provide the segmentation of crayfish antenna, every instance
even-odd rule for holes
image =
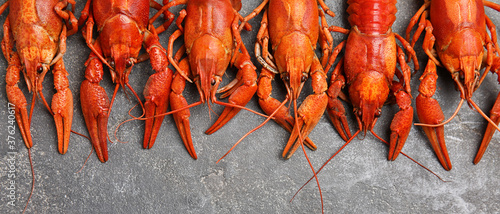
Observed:
[[[318,170],[315,174],[316,175],[312,177],[299,188],[290,201],[291,202],[302,189],[324,168],[338,153],[342,150],[359,134],[361,130],[358,130],[355,134],[335,152]],[[440,180],[444,182],[448,182],[442,178],[434,172],[415,160],[406,154],[402,152],[400,153],[403,155],[426,170],[431,173],[435,176]],[[381,138],[372,131],[370,132],[377,138],[387,145],[389,145],[389,143]]]
[[[35,183],[35,176],[33,164],[31,154],[31,148],[28,148],[28,152],[30,165],[32,174],[32,184],[30,194],[27,201],[24,209],[23,210],[23,214],[24,214],[28,206],[31,199],[32,195],[34,191]],[[30,120],[31,122],[31,118],[30,116]]]
[[[225,157],[241,142],[248,136],[259,129],[263,126],[274,117],[274,115],[278,113],[280,108],[282,107],[288,102],[289,98],[288,95],[285,100],[279,105],[273,113],[266,118],[266,120],[256,127],[248,132],[243,136],[218,160],[217,161],[216,163],[218,163]]]
[[[117,84],[115,87],[111,101],[109,107],[108,116],[109,116],[114,102],[115,100],[116,95],[119,89],[120,85]]]
[[[128,143],[126,142],[122,142],[122,141],[118,139],[117,134],[119,127],[125,123],[131,121],[135,120],[139,120],[145,115],[145,111],[143,108],[143,113],[138,117],[133,116],[131,113],[131,111],[139,104],[135,104],[132,108],[129,109],[128,114],[133,119],[128,119],[120,123],[117,127],[114,132],[114,136],[117,141],[121,143]]]
[[[131,86],[129,83],[125,83],[122,87],[127,99],[130,100],[126,91],[125,85],[130,90],[139,103],[140,107],[141,106],[143,113],[139,118],[141,118],[145,113],[145,109],[143,104],[141,100],[135,91]],[[117,141],[121,143],[125,143],[127,142],[120,141],[117,136],[117,131],[118,129],[122,124],[132,120],[128,119],[130,120],[125,120],[125,121],[120,123],[117,127],[114,132],[114,136]],[[117,84],[115,87],[115,91],[114,91],[112,99],[110,104],[110,108],[109,112],[111,112],[111,110],[115,97],[120,85]],[[130,109],[129,108],[128,114],[133,117],[130,112],[134,109],[136,105],[135,106]],[[112,142],[109,138],[109,134],[108,136],[108,140],[111,142]]]
[[[300,191],[314,178],[318,179],[317,178],[317,175],[332,159],[349,144],[353,139],[357,137],[361,130],[359,130],[347,141],[338,149],[327,161],[316,171],[313,177],[312,177],[300,187],[291,199],[290,202],[293,201],[293,200]]]
[[[431,170],[408,155],[402,152],[399,153],[403,155],[415,163],[429,172],[435,176],[440,180],[444,182],[449,182],[445,180],[441,178],[441,177]],[[387,145],[389,145],[391,144],[380,137],[372,130],[371,129],[371,133],[378,139],[383,143]]]
[[[500,129],[496,124],[496,123],[489,118],[477,105],[474,101],[471,100],[473,99],[469,99],[468,102],[469,103],[478,111],[481,116],[485,119],[495,128],[499,131],[500,131]]]
[[[178,109],[168,112],[160,114],[157,114],[151,117],[143,117],[145,113],[144,114],[144,110],[142,115],[138,117],[131,114],[131,112],[137,105],[137,104],[133,107],[131,109],[130,108],[128,113],[130,117],[133,117],[130,119],[128,119],[120,123],[115,130],[115,137],[118,141],[124,143],[116,137],[118,131],[121,126],[128,122],[136,120],[145,120],[152,119],[158,117],[164,116],[176,113],[202,104],[202,102],[200,101],[197,102],[196,102]]]
[[[256,111],[251,109],[247,108],[246,107],[234,104],[222,102],[216,100],[214,103],[220,105],[228,107],[241,108],[239,109],[245,110],[249,112],[253,113],[259,116],[266,117],[264,118],[268,118],[271,117],[267,115]]]
[[[126,82],[126,85],[131,91],[136,98],[140,105],[144,113],[145,109],[145,108],[141,100],[135,91],[128,82],[127,84]]]
[[[88,156],[84,162],[81,168],[80,167],[80,171],[79,169],[75,174],[77,174],[81,172],[89,159],[91,156],[93,152],[93,146],[91,146],[91,150]]]
[[[84,163],[80,169],[80,170],[75,173],[78,173],[83,170],[84,167],[86,163],[90,157],[93,151],[93,146],[91,146],[91,150],[88,156],[84,162]],[[90,137],[89,137],[85,135],[80,133],[73,130],[71,130],[71,132],[87,139],[91,144],[91,140]]]
[[[35,183],[35,177],[34,168],[31,155],[31,146],[33,146],[31,142],[30,148],[26,148],[28,149],[28,153],[31,171],[32,173],[32,185],[31,189],[30,194],[27,201],[24,209],[23,210],[23,214],[24,214],[28,206],[31,199],[32,195],[34,191]],[[32,114],[33,116],[33,111],[36,99],[36,92],[35,90],[32,99],[30,113],[28,119],[28,124],[31,124]]]
[[[321,208],[323,214],[324,212],[324,205],[320,183],[315,170],[306,152],[303,141],[304,141],[301,131],[302,130],[298,127],[299,125],[297,110],[297,100],[295,99],[293,99],[294,109],[294,119],[295,121],[294,130],[297,130],[299,143],[304,153],[306,159],[313,173],[313,177],[314,177],[317,183],[320,196],[321,204]],[[294,150],[292,147],[291,153],[293,154]]]

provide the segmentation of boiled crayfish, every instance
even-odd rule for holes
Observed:
[[[417,114],[425,132],[442,166],[447,170],[451,170],[452,166],[446,147],[444,137],[444,116],[438,102],[431,97],[435,94],[437,76],[436,65],[445,67],[450,73],[460,93],[461,101],[454,115],[456,114],[465,100],[489,121],[482,143],[474,163],[479,162],[495,130],[496,126],[500,121],[500,96],[498,97],[494,106],[491,111],[491,119],[486,116],[472,100],[473,93],[480,85],[489,70],[499,73],[500,63],[498,55],[499,49],[495,27],[491,21],[484,13],[484,5],[500,11],[500,6],[489,1],[477,0],[426,0],[424,4],[412,18],[406,32],[406,38],[409,39],[412,28],[418,23],[418,27],[412,39],[412,47],[425,29],[425,37],[423,43],[423,48],[429,58],[424,74],[420,77],[421,83],[419,89],[419,94],[416,100]],[[480,70],[485,66],[485,72],[481,75]],[[486,31],[487,27],[491,33],[491,38]]]
[[[30,130],[31,116],[37,95],[41,98],[43,103],[54,117],[58,138],[58,151],[62,154],[67,153],[73,114],[73,99],[67,78],[68,74],[64,66],[63,57],[66,50],[66,37],[78,31],[76,19],[71,11],[65,10],[68,4],[75,5],[74,1],[49,0],[45,1],[25,0],[10,0],[0,7],[1,14],[8,6],[11,10],[4,24],[4,36],[2,42],[2,51],[9,64],[6,76],[7,87],[6,89],[9,102],[15,105],[15,115],[24,141],[28,149],[33,146]],[[50,69],[53,65],[54,85],[57,92],[53,95],[51,107],[47,103],[42,92],[42,84],[46,74]],[[30,115],[27,112],[27,101],[17,84],[20,80],[21,70],[29,91],[33,93]]]
[[[81,104],[85,120],[92,142],[100,161],[104,162],[108,160],[107,141],[107,123],[111,107],[119,86],[128,87],[137,98],[137,95],[128,82],[128,76],[134,64],[145,60],[149,57],[152,66],[155,72],[149,79],[143,92],[146,99],[144,106],[146,111],[145,115],[149,118],[146,122],[146,128],[144,136],[144,148],[151,148],[161,125],[164,116],[154,117],[152,116],[166,112],[168,105],[171,81],[173,73],[168,67],[168,62],[165,49],[161,46],[154,26],[149,23],[149,11],[150,5],[156,9],[161,9],[161,5],[151,0],[132,1],[110,0],[88,0],[79,20],[80,25],[86,20],[86,25],[82,32],[87,44],[92,51],[86,63],[85,80],[81,83],[80,94]],[[116,85],[112,100],[110,102],[105,91],[99,84],[103,76],[103,63],[109,68],[112,79]],[[139,52],[143,44],[148,54],[139,56]],[[93,39],[94,22],[96,24],[98,35],[97,39]]]
[[[335,16],[322,0],[316,1],[280,0],[265,0],[249,15],[244,18],[244,22],[250,20],[266,8],[257,37],[255,48],[256,57],[263,67],[259,77],[257,94],[259,98],[259,104],[266,114],[273,118],[278,124],[291,133],[290,137],[282,155],[286,159],[290,158],[299,146],[303,143],[314,151],[317,147],[308,137],[309,133],[313,130],[324,112],[328,101],[326,91],[327,87],[326,74],[324,69],[328,56],[323,56],[321,62],[315,52],[319,40],[323,50],[327,50],[333,39],[329,35],[323,10],[331,16]],[[272,82],[278,73],[287,88],[287,97],[282,103],[271,96],[272,90]],[[313,94],[307,96],[297,110],[297,101],[304,85],[310,76]],[[290,115],[290,109],[283,105],[289,101],[293,103],[294,109],[294,116]],[[269,41],[270,39],[272,52],[269,52]],[[318,9],[318,3],[323,9]]]
[[[66,37],[73,34],[78,30],[77,21],[72,11],[66,10],[67,6],[71,3],[73,11],[75,2],[71,0],[9,0],[0,7],[0,15],[9,6],[9,14],[3,26],[4,34],[2,42],[2,51],[8,63],[6,78],[6,90],[8,99],[15,107],[15,115],[22,137],[29,152],[30,162],[33,175],[33,180],[30,198],[33,193],[35,179],[30,150],[33,144],[30,128],[32,115],[37,95],[41,98],[42,102],[54,117],[58,139],[58,152],[65,155],[68,148],[73,115],[73,97],[69,88],[68,73],[64,67],[63,56],[66,50]],[[51,106],[47,103],[42,92],[42,84],[45,76],[52,66],[54,85],[57,92],[53,95]],[[26,99],[18,85],[21,78],[20,73],[22,71],[28,90],[33,93],[30,113],[28,116]],[[29,198],[24,211],[25,211],[29,203]]]
[[[419,66],[415,53],[408,43],[400,36],[392,31],[391,27],[396,18],[396,0],[387,1],[381,0],[348,0],[349,23],[353,26],[349,30],[333,26],[329,29],[333,31],[348,34],[348,40],[340,43],[334,50],[330,63],[334,61],[338,53],[345,47],[345,54],[333,71],[328,91],[329,101],[327,111],[333,124],[343,139],[349,142],[362,131],[366,134],[367,130],[374,134],[373,128],[377,120],[381,115],[381,109],[390,96],[394,98],[400,110],[394,117],[391,124],[390,146],[388,160],[395,160],[401,151],[411,129],[413,117],[413,109],[411,105],[410,84],[411,70],[406,62],[403,50],[396,43],[398,39],[410,54],[417,70]],[[351,102],[359,126],[359,130],[352,136],[348,126],[343,105],[338,98]],[[347,85],[348,97],[341,91]],[[396,74],[399,81],[392,80]],[[401,70],[396,67],[399,62]]]
[[[181,11],[176,23],[179,29],[170,36],[168,47],[168,58],[177,71],[172,80],[172,91],[170,95],[172,111],[177,111],[173,116],[182,139],[190,155],[196,160],[197,156],[192,141],[189,121],[190,113],[188,107],[207,102],[210,108],[210,102],[226,106],[216,122],[205,133],[211,134],[217,131],[239,112],[250,100],[257,89],[255,68],[245,47],[240,37],[239,22],[242,18],[238,12],[241,7],[241,0],[174,0],[169,3],[164,0],[164,9],[167,10],[172,7],[182,4],[187,4],[186,8]],[[195,82],[200,95],[200,101],[189,106],[182,94],[185,88],[186,81]],[[217,89],[229,64],[235,66],[238,70],[236,77],[231,83],[219,89]],[[173,42],[184,34],[184,44],[173,57]],[[216,93],[223,93],[222,98],[229,97],[227,104],[216,100]],[[179,60],[184,54],[188,57]]]
[[[396,44],[398,39],[412,58],[417,70],[419,66],[415,53],[408,42],[392,31],[392,25],[396,18],[396,0],[347,0],[348,6],[350,30],[334,26],[329,27],[328,31],[339,32],[349,35],[347,39],[331,50],[331,56],[326,67],[327,71],[333,65],[339,53],[345,46],[345,55],[338,63],[333,71],[328,90],[328,101],[327,112],[334,126],[346,143],[320,168],[314,172],[315,176],[309,180],[306,184],[314,178],[331,159],[335,156],[361,132],[365,134],[369,131],[381,140],[385,142],[372,131],[377,120],[381,115],[381,109],[389,98],[394,98],[400,109],[393,119],[391,125],[390,149],[388,159],[394,161],[401,152],[403,146],[407,138],[412,125],[413,111],[411,104],[410,86],[411,70],[406,61],[403,49]],[[348,126],[345,109],[339,98],[352,104],[354,113],[356,117],[359,129],[353,136]],[[347,86],[347,95],[341,90]],[[396,67],[399,62],[401,70]],[[395,75],[399,81],[394,80]]]

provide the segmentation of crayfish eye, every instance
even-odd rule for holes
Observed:
[[[357,111],[357,113],[358,117],[362,117],[362,111]]]
[[[130,59],[129,58],[126,62],[126,67],[128,68],[132,66],[133,64],[132,60]]]
[[[307,76],[303,75],[301,78],[301,82],[305,82],[307,80]]]
[[[381,109],[377,109],[376,113],[375,111],[375,116],[376,118],[380,117],[382,112],[381,113]]]
[[[112,68],[116,67],[115,66],[115,62],[114,61],[110,61],[109,63]]]
[[[43,67],[42,66],[38,66],[36,70],[38,73],[42,73],[43,71]]]
[[[211,81],[211,85],[214,86],[216,83],[215,79],[212,79]]]
[[[283,80],[287,82],[291,81],[290,80],[290,78],[288,74],[283,74]]]

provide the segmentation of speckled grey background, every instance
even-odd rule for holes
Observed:
[[[312,174],[302,151],[298,151],[291,160],[283,160],[280,156],[289,134],[272,121],[250,136],[219,164],[214,163],[245,133],[265,120],[243,110],[229,124],[213,135],[205,135],[204,131],[216,120],[216,114],[210,114],[206,105],[191,108],[192,137],[199,159],[194,161],[186,151],[171,117],[166,117],[156,143],[151,150],[142,150],[143,123],[138,121],[125,124],[118,133],[118,138],[129,143],[109,143],[109,161],[103,165],[93,153],[83,171],[77,173],[91,149],[91,144],[84,138],[72,134],[67,155],[58,155],[53,120],[42,104],[36,103],[31,130],[35,144],[32,151],[36,182],[35,190],[27,211],[31,213],[297,213],[321,212],[320,198],[316,183],[311,183],[290,203],[289,201],[295,192]],[[500,213],[500,154],[499,135],[495,135],[482,161],[477,165],[472,164],[487,122],[476,112],[464,106],[455,119],[446,126],[445,133],[453,169],[448,172],[441,167],[421,128],[413,126],[403,151],[450,182],[444,183],[402,155],[394,163],[386,160],[388,148],[370,134],[363,140],[356,140],[344,149],[319,175],[323,195],[325,212],[404,213]],[[8,118],[5,80],[6,60],[0,57],[0,165],[0,213],[20,213],[24,207],[31,188],[31,175],[27,151],[16,128],[16,153],[13,157],[7,156]],[[75,96],[73,130],[87,134],[78,99],[80,83],[84,78],[84,63],[90,51],[87,47],[80,33],[67,39],[68,50],[64,58],[69,73],[70,86]],[[319,146],[316,152],[306,151],[316,169],[344,144],[325,114],[309,137]],[[438,92],[435,97],[441,102],[447,119],[458,104],[459,97],[447,72],[439,69]],[[484,111],[489,111],[500,88],[496,76],[489,74],[473,98]],[[128,100],[120,90],[113,106],[108,128],[111,135],[119,123],[129,118],[127,111],[137,103],[134,99]],[[423,0],[401,0],[398,4],[397,20],[392,28],[402,35],[412,15],[417,11]],[[140,93],[152,71],[148,61],[135,66],[130,77],[130,84]],[[345,1],[325,1],[338,17],[327,19],[330,25],[348,27]],[[385,139],[389,138],[389,124],[398,107],[392,106],[383,108],[383,115],[375,127],[375,132]],[[253,31],[241,34],[251,54],[261,16],[252,20]],[[416,97],[419,78],[427,59],[420,47],[421,39],[417,51],[422,68],[412,80],[412,95]],[[248,15],[260,0],[243,1],[242,15]],[[53,93],[52,78],[48,73],[45,82],[44,94],[50,100]],[[15,181],[15,207],[8,205],[9,181]],[[196,87],[190,86],[184,94],[192,103],[198,99]],[[15,159],[15,179],[8,179],[8,158]],[[500,13],[486,8],[486,13],[496,25],[500,25]],[[111,96],[113,87],[108,72],[102,84]],[[162,44],[166,46],[168,36],[176,27],[172,26],[168,32],[160,35]],[[261,111],[255,98],[246,107]],[[78,18],[85,2],[78,1],[76,8]],[[335,45],[346,37],[335,32]],[[348,107],[351,130],[357,129]],[[284,98],[282,87],[274,96]],[[222,106],[213,106],[216,113],[222,112]],[[305,87],[303,94],[312,92],[310,87]],[[0,16],[1,24],[5,21],[6,13]],[[26,92],[25,84],[20,84]]]

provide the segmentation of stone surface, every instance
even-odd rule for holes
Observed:
[[[119,90],[109,120],[108,133],[115,143],[109,144],[109,161],[103,165],[93,153],[84,168],[78,173],[91,149],[91,144],[84,138],[72,134],[68,154],[58,155],[53,120],[40,101],[35,106],[31,130],[35,145],[31,151],[35,173],[35,189],[27,211],[31,213],[314,213],[321,212],[320,195],[315,181],[308,185],[289,203],[293,195],[313,174],[301,149],[288,161],[280,157],[289,134],[275,123],[270,122],[247,138],[220,163],[214,163],[242,136],[265,119],[243,110],[226,126],[211,136],[204,134],[224,108],[213,104],[214,114],[204,105],[191,108],[192,137],[199,159],[194,161],[186,151],[171,116],[166,117],[156,143],[150,151],[142,149],[143,122],[137,121],[124,124],[116,134],[119,139],[129,143],[119,143],[112,134],[119,123],[130,118],[127,113],[138,101]],[[394,162],[387,161],[387,147],[369,133],[364,140],[356,139],[334,158],[318,176],[321,185],[325,212],[388,213],[500,213],[500,153],[499,134],[495,135],[482,161],[477,165],[472,164],[487,122],[475,111],[464,106],[455,119],[444,127],[453,170],[445,171],[440,165],[421,127],[413,126],[403,151],[450,182],[443,182],[407,158],[401,156]],[[0,185],[0,213],[18,213],[22,211],[29,195],[32,179],[27,151],[16,127],[14,136],[7,131],[9,117],[4,81],[0,81]],[[90,52],[80,33],[67,38],[67,52],[64,57],[66,67],[69,72],[70,87],[75,96],[73,130],[87,134],[78,98],[80,83],[84,78],[84,64]],[[318,151],[305,150],[316,170],[344,143],[325,114],[309,137],[318,145]],[[441,102],[446,119],[452,114],[459,102],[459,96],[448,73],[440,69],[436,98]],[[485,112],[489,112],[499,89],[496,75],[489,74],[473,98]],[[403,36],[409,20],[423,2],[405,0],[397,3],[398,11],[393,30]],[[130,76],[130,83],[137,92],[141,92],[152,70],[148,61],[135,66]],[[337,1],[326,1],[327,5],[337,14],[336,18],[327,18],[330,25],[348,27],[346,9],[348,4]],[[385,139],[389,138],[389,124],[398,107],[391,106],[383,108],[383,114],[375,126],[375,132]],[[421,38],[416,49],[422,69],[412,79],[412,96],[417,97],[418,80],[428,60],[421,48]],[[251,21],[254,31],[241,33],[245,43],[253,57],[253,47],[261,16]],[[50,101],[53,91],[51,73],[46,76],[44,93]],[[260,1],[243,1],[242,15],[248,15]],[[195,86],[189,86],[184,94],[191,103],[199,98]],[[490,9],[485,10],[495,24],[500,25],[500,14]],[[113,86],[107,72],[102,84],[111,96]],[[6,60],[0,56],[0,79],[5,80]],[[168,36],[176,28],[173,24],[167,33],[160,34],[161,43],[166,47]],[[17,138],[14,150],[10,150],[6,139],[10,136]],[[260,111],[256,96],[246,107]],[[276,84],[278,89],[274,96],[283,100],[285,90]],[[356,129],[354,118],[348,106],[351,131]],[[10,191],[13,187],[15,206],[8,206]],[[333,33],[335,45],[346,37],[338,33]],[[84,5],[84,1],[79,1],[76,9],[78,17]],[[234,77],[234,69],[228,69],[228,77]],[[5,13],[0,16],[1,24],[7,19]],[[311,88],[307,86],[302,94],[311,93]],[[175,15],[184,6],[174,8]],[[132,114],[141,115],[140,110],[135,109]],[[15,173],[9,172],[9,167],[15,167]],[[22,89],[27,91],[23,82]],[[16,152],[11,156],[8,151]],[[16,178],[9,178],[12,173]]]

